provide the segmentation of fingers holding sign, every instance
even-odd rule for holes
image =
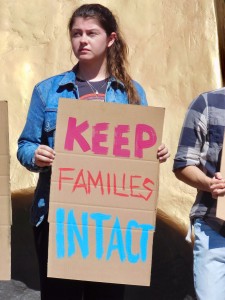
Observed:
[[[42,167],[51,166],[55,158],[55,152],[53,149],[46,145],[40,145],[36,150],[34,155],[35,163],[38,167]],[[170,154],[167,147],[163,144],[161,144],[157,151],[157,158],[158,158],[160,163],[167,161],[167,160],[170,156]]]
[[[44,167],[51,166],[54,160],[55,156],[55,151],[51,148],[49,146],[43,145],[41,145],[36,149],[34,157],[35,159],[35,164],[39,167]]]
[[[210,190],[213,198],[216,199],[217,199],[218,196],[224,196],[225,194],[225,181],[222,176],[221,173],[217,172],[213,178],[211,179],[210,184]]]
[[[167,147],[166,148],[165,144],[161,144],[157,151],[157,157],[160,163],[166,162],[167,160],[170,156],[170,154]]]

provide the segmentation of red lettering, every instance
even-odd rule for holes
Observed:
[[[91,171],[87,171],[88,175],[88,188],[87,193],[90,194],[91,187],[90,189],[91,184],[96,188],[99,182],[99,184],[102,196],[104,194],[104,190],[102,176],[101,171],[100,170],[97,176],[97,178],[95,181],[90,172]]]
[[[109,195],[111,191],[110,175],[110,173],[107,173],[107,189]]]
[[[71,177],[64,177],[62,176],[62,172],[67,171],[65,172],[69,171],[73,171],[76,169],[72,168],[59,168],[59,174],[58,189],[61,190],[62,188],[62,180],[73,180],[73,178]]]
[[[87,188],[83,174],[83,170],[82,168],[79,172],[73,187],[72,193],[73,192],[78,188],[84,188],[84,189],[87,194]],[[80,182],[81,180],[81,184]]]
[[[120,196],[123,197],[128,197],[129,195],[125,193],[121,193],[117,191],[117,187],[116,174],[113,174],[114,179],[113,184],[114,182],[113,188],[114,186],[114,195]]]
[[[145,178],[144,182],[143,183],[143,187],[150,192],[148,194],[145,199],[147,202],[151,196],[153,192],[153,191],[150,187],[146,186],[150,183],[152,185],[154,185],[154,182],[148,178]]]
[[[91,195],[92,188],[99,188],[100,195],[111,194],[121,197],[131,197],[143,199],[148,202],[153,192],[154,183],[151,179],[147,178],[137,175],[126,175],[126,173],[119,175],[115,173],[102,173],[102,171],[98,171],[97,175],[93,176],[93,174],[88,170],[80,169],[76,177],[71,177],[65,176],[65,172],[73,172],[76,170],[73,168],[59,168],[59,172],[58,189],[62,191],[62,186],[64,182],[68,183],[72,182],[73,183],[71,192],[75,192],[78,188],[82,188],[87,195]]]
[[[141,198],[145,200],[146,201],[148,201],[152,194],[153,190],[147,186],[150,183],[154,185],[154,182],[148,178],[145,178],[142,184],[145,189],[149,191],[149,194],[148,192],[147,196],[143,194],[141,189],[140,185],[134,185],[133,180],[139,178],[141,178],[141,176],[131,176],[130,179],[130,184],[131,196],[134,197]],[[134,189],[140,189],[140,192],[136,194],[134,193]]]
[[[134,197],[140,198],[140,197],[142,198],[140,193],[136,194],[134,193],[134,189],[136,189],[140,188],[140,185],[134,185],[133,181],[135,180],[133,179],[139,179],[142,177],[140,176],[134,175],[136,176],[130,176],[130,186],[131,196]]]

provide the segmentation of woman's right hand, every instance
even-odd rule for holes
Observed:
[[[35,163],[38,167],[46,167],[51,166],[54,160],[55,156],[55,151],[53,149],[46,145],[40,145],[36,150],[34,155]]]
[[[216,172],[214,177],[210,180],[210,190],[213,198],[216,199],[219,197],[217,196],[224,196],[225,194],[225,181],[222,176],[220,172]]]

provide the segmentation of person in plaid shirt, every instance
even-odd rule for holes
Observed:
[[[220,166],[225,124],[225,88],[221,89],[204,93],[198,96],[190,105],[186,115],[174,161],[173,171],[178,179],[191,186],[197,188],[197,195],[190,214],[191,224],[193,224],[195,237],[194,244],[194,282],[197,299],[208,300],[225,300],[225,221],[216,217],[217,197],[225,194],[225,181],[219,172]]]

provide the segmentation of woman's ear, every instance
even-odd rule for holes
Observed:
[[[112,32],[108,38],[108,47],[111,47],[115,41],[117,37],[117,34],[114,32]]]

